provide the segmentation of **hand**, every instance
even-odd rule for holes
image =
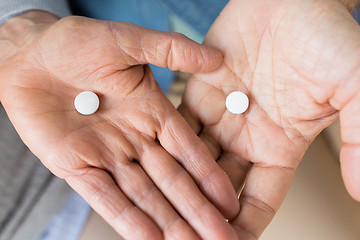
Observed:
[[[360,200],[360,112],[359,104],[360,94],[360,32],[357,24],[342,3],[334,0],[275,0],[271,1],[259,0],[250,1],[242,0],[231,0],[212,27],[205,40],[205,45],[216,47],[224,52],[225,58],[221,67],[213,73],[193,75],[187,86],[182,105],[179,109],[195,131],[208,147],[219,164],[229,175],[235,188],[240,192],[240,214],[231,223],[238,233],[239,239],[257,239],[274,216],[285,196],[296,169],[306,150],[317,135],[340,115],[342,123],[342,135],[345,143],[341,156],[341,165],[345,182],[350,193],[355,199]],[[237,90],[246,93],[250,99],[249,109],[243,115],[235,115],[226,110],[225,101],[228,94]]]
[[[236,194],[227,175],[215,162],[205,146],[163,94],[153,77],[147,63],[178,70],[193,72],[204,72],[216,69],[222,61],[222,54],[211,48],[199,45],[180,35],[154,31],[130,24],[100,21],[79,17],[70,17],[58,21],[54,16],[41,12],[31,12],[10,20],[1,28],[0,51],[3,55],[0,61],[1,100],[12,122],[23,140],[34,154],[56,175],[64,179],[78,192],[121,234],[128,239],[196,239],[200,237],[207,239],[228,239],[235,236],[235,232],[214,205],[228,218],[234,218],[239,210]],[[83,116],[76,112],[73,101],[76,95],[86,89],[99,94],[101,105],[98,112],[90,116]]]

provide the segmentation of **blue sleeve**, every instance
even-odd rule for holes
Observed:
[[[41,10],[49,12],[58,16],[59,17],[64,17],[72,14],[71,13],[67,0],[0,0],[0,25],[5,22],[8,18],[22,13],[31,10]]]

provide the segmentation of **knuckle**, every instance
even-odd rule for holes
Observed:
[[[177,237],[179,233],[178,232],[185,223],[183,219],[178,216],[169,221],[166,225],[163,230],[165,238],[166,239],[178,239]]]
[[[184,34],[176,32],[171,32],[173,33],[170,33],[173,38],[176,39],[180,40],[184,40],[188,39]]]
[[[56,23],[60,25],[67,26],[69,28],[74,28],[76,27],[83,22],[84,22],[84,18],[79,16],[68,16],[61,19]]]

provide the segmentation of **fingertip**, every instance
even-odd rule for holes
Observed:
[[[211,181],[213,195],[212,197],[212,201],[215,206],[222,214],[225,218],[231,220],[235,218],[238,214],[240,210],[240,206],[237,194],[231,183],[231,182],[227,175],[222,171],[217,174],[215,174]]]
[[[210,72],[216,70],[222,63],[224,58],[222,52],[212,47],[206,46],[198,43],[194,41],[182,34],[176,33],[170,33],[169,43],[170,43],[165,52],[167,52],[167,58],[166,63],[167,67],[174,71],[178,71],[177,70],[190,73],[201,73]]]
[[[203,45],[201,46],[201,50],[203,58],[205,64],[202,70],[202,72],[209,72],[214,71],[219,68],[222,63],[223,63],[224,57],[223,53],[219,50],[215,48]]]
[[[196,218],[201,219],[202,225],[207,227],[200,230],[199,235],[204,239],[224,240],[233,239],[237,239],[237,235],[234,229],[229,222],[224,219],[217,209],[211,204],[205,204],[200,210],[197,214],[201,214],[203,216],[195,215]]]
[[[191,73],[209,72],[217,69],[223,61],[223,56],[222,52],[212,47],[205,46],[194,41],[182,34],[173,32],[173,33],[162,32],[148,29],[132,24],[117,23],[111,22],[110,25],[112,30],[115,34],[115,47],[117,48],[130,57],[124,62],[130,66],[141,64],[153,64],[160,67],[168,68],[174,71],[181,71]],[[121,34],[125,32],[128,34]]]
[[[358,192],[350,192],[350,195],[355,201],[360,202],[360,191],[356,191]]]
[[[357,201],[360,202],[360,160],[359,162],[360,154],[360,145],[357,145],[345,144],[341,150],[341,158],[340,156],[341,168],[342,176],[347,190],[352,197],[353,198]]]

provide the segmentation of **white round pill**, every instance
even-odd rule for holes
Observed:
[[[98,96],[94,93],[90,91],[84,91],[77,95],[74,102],[75,108],[79,113],[85,115],[89,115],[93,114],[98,110],[100,103]]]
[[[236,114],[241,114],[243,113],[248,109],[249,105],[249,99],[245,93],[238,91],[234,91],[227,96],[226,101],[226,107],[231,113]]]

